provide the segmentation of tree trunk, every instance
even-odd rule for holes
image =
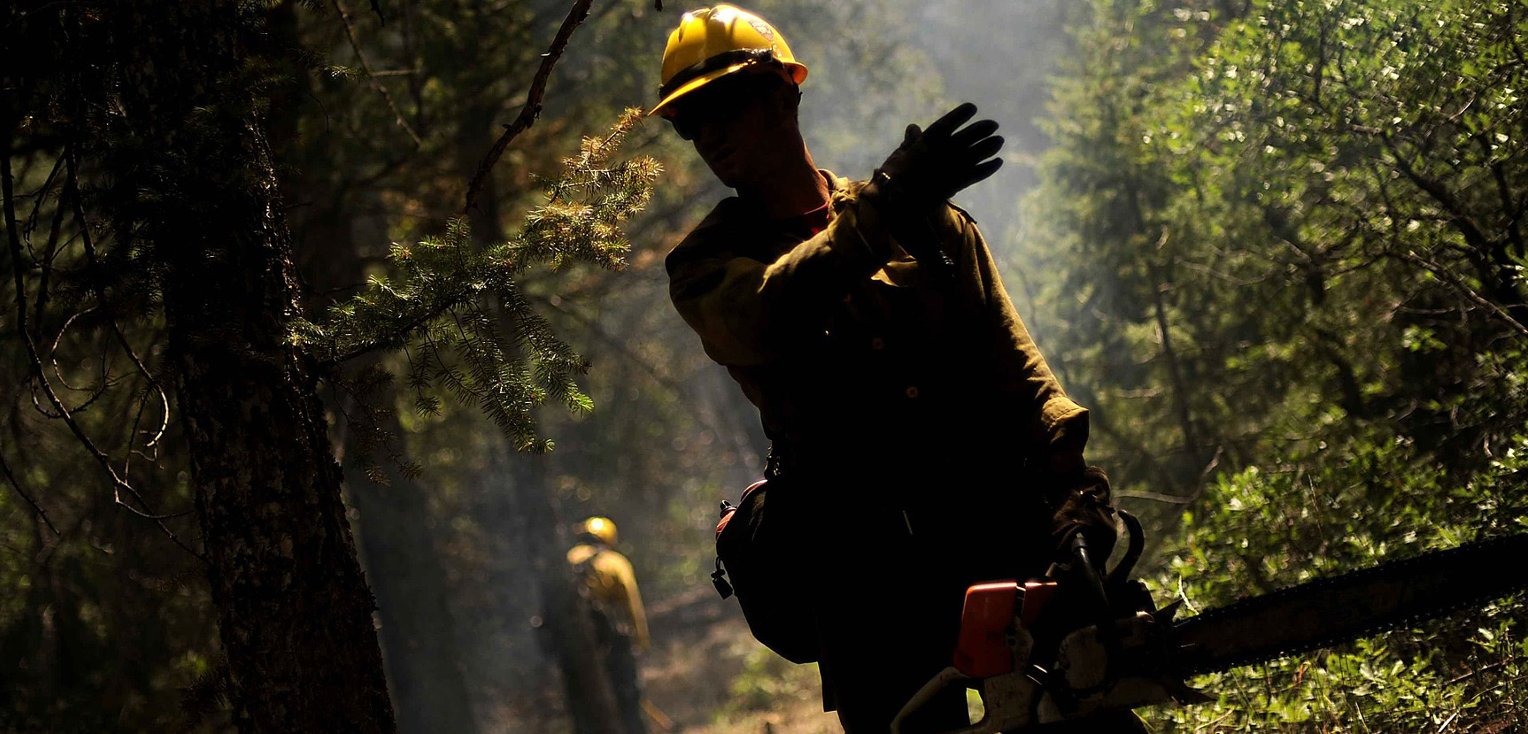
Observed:
[[[624,734],[624,728],[612,686],[597,645],[587,600],[579,593],[574,573],[566,562],[565,551],[572,544],[559,513],[553,489],[547,481],[547,456],[521,454],[508,457],[513,475],[513,487],[527,521],[528,543],[539,578],[543,623],[562,674],[566,704],[577,734]]]
[[[429,519],[425,486],[399,471],[383,447],[370,447],[375,461],[387,475],[387,486],[372,481],[359,459],[370,437],[343,422],[334,439],[343,449],[346,497],[358,516],[354,531],[363,567],[375,595],[386,678],[401,734],[471,734],[477,731],[471,697],[464,672],[445,569]],[[300,174],[282,181],[287,200],[318,203],[295,210],[292,219],[297,263],[313,293],[346,293],[366,278],[361,245],[368,242],[380,249],[385,239],[354,235],[360,223],[385,233],[386,223],[356,216],[355,212],[367,208],[356,200],[365,195],[340,186],[348,197],[322,189]],[[407,442],[396,413],[397,382],[387,382],[364,397],[370,407],[387,411],[376,416],[379,428],[402,446]],[[333,161],[297,160],[283,154],[280,139],[272,139],[283,170],[307,170],[332,166]],[[283,126],[296,135],[296,104],[307,93],[306,87],[298,94],[288,94]],[[375,353],[345,366],[354,375],[381,364]],[[329,307],[329,299],[314,297],[308,305],[309,312]],[[341,405],[347,414],[358,415],[358,405]],[[297,44],[294,31],[289,46]]]
[[[470,734],[477,730],[455,640],[455,625],[447,595],[445,569],[435,548],[425,488],[378,455],[388,481],[385,486],[372,481],[347,450],[345,475],[351,501],[359,515],[358,533],[364,562],[378,601],[383,650],[390,689],[397,708],[399,731],[403,734],[428,734],[435,732]],[[394,392],[390,385],[371,397],[391,409]],[[382,428],[402,437],[396,413],[388,413],[389,423]],[[354,431],[348,431],[346,444],[355,443]]]
[[[100,4],[119,62],[120,145],[107,151],[106,170],[136,196],[119,214],[120,231],[134,231],[162,273],[164,307],[179,415],[187,437],[211,587],[235,692],[235,720],[244,732],[346,731],[391,732],[394,728],[372,616],[373,603],[360,570],[340,496],[341,471],[331,455],[313,366],[292,340],[292,321],[299,312],[287,227],[281,213],[267,141],[254,109],[256,70],[245,63],[246,45],[255,35],[245,5],[234,0]]]

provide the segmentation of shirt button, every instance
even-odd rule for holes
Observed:
[[[885,345],[884,339],[880,337],[875,337],[871,339],[870,345],[873,350],[880,350],[884,349]]]
[[[919,390],[917,386],[907,386],[904,393],[908,399],[917,399],[919,395]]]

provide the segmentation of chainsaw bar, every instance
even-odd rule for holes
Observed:
[[[1528,533],[1485,540],[1309,582],[1233,603],[1175,623],[1171,638],[1178,648],[1172,655],[1172,668],[1184,675],[1210,673],[1305,652],[1399,628],[1494,600],[1528,587]]]

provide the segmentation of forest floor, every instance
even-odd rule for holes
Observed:
[[[647,608],[653,646],[639,657],[644,694],[650,707],[648,734],[840,734],[842,730],[834,714],[822,712],[817,667],[794,665],[767,650],[752,637],[735,600],[723,600],[708,586],[675,598],[657,600]],[[522,699],[504,702],[501,709],[491,714],[485,730],[537,734],[570,734],[571,726],[563,711],[560,681],[553,675],[534,690],[525,690]]]
[[[834,714],[822,712],[816,665],[802,666],[789,663],[753,640],[735,600],[722,600],[713,590],[706,588],[653,606],[650,611],[653,647],[642,659],[644,691],[650,703],[673,723],[670,731],[691,734],[835,734],[842,731]],[[650,719],[649,734],[661,734],[664,730]]]

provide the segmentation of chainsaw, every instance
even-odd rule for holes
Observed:
[[[1129,577],[1144,545],[1140,524],[1133,516],[1120,511],[1128,548],[1112,570],[1099,570],[1081,533],[1071,538],[1069,559],[1052,567],[1043,578],[980,583],[967,589],[953,662],[917,691],[892,722],[892,733],[900,734],[903,722],[945,690],[957,686],[977,691],[985,711],[980,721],[945,734],[996,734],[1085,718],[1100,713],[1166,703],[1191,704],[1212,700],[1186,683],[1189,678],[1331,646],[1489,602],[1528,587],[1528,534],[1493,538],[1297,585],[1176,620],[1181,600],[1159,609],[1142,582]]]

